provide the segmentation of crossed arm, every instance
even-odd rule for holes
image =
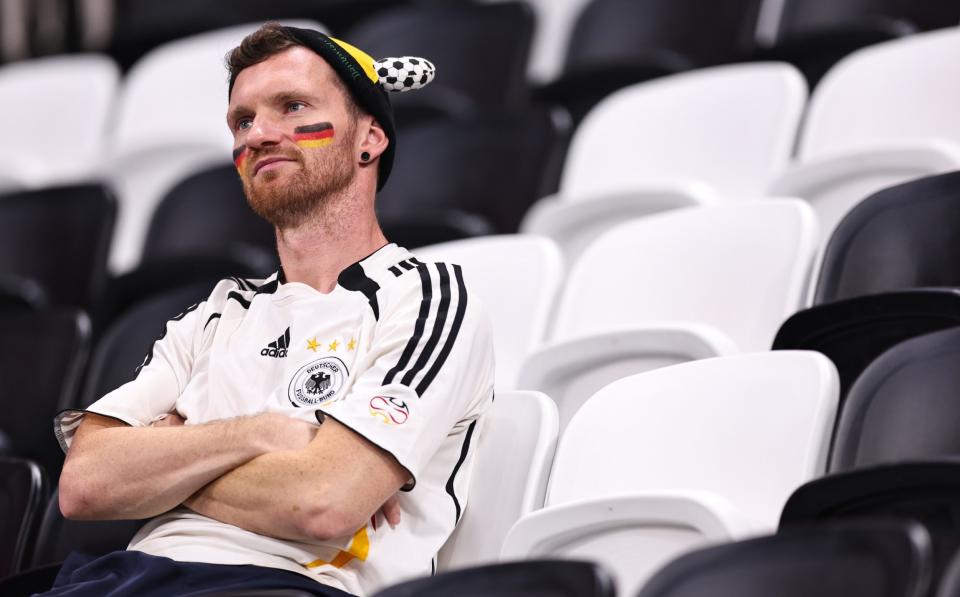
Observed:
[[[198,425],[169,425],[134,428],[108,417],[88,413],[76,432],[60,479],[60,506],[66,518],[83,519],[147,518],[161,514],[181,504],[211,518],[269,536],[293,540],[326,540],[354,532],[382,507],[390,524],[398,522],[400,512],[393,496],[410,477],[406,470],[390,455],[328,416],[321,427],[270,413]]]

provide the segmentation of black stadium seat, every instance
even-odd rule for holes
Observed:
[[[34,280],[43,290],[50,304],[87,308],[98,298],[105,282],[107,258],[116,211],[116,201],[106,188],[96,183],[8,193],[0,197],[0,276],[14,276]]]
[[[920,287],[960,287],[960,201],[960,171],[922,178],[882,190],[863,200],[845,216],[833,233],[825,252],[814,303],[819,304],[857,296]]]
[[[571,560],[532,560],[520,562],[512,562],[455,570],[431,577],[413,580],[386,588],[376,593],[373,597],[446,597],[455,595],[461,597],[609,597],[615,596],[613,580],[605,570],[594,563]]]
[[[773,344],[773,350],[815,350],[828,356],[837,367],[840,377],[840,404],[841,408],[850,388],[865,368],[878,356],[901,341],[941,329],[960,325],[960,289],[934,288],[930,289],[916,289],[863,296],[818,305],[798,312],[781,325]]]
[[[403,125],[426,114],[445,115],[465,115],[469,113],[507,110],[521,107],[528,98],[526,75],[534,25],[533,11],[526,3],[513,1],[487,4],[451,3],[397,9],[376,14],[344,34],[343,38],[376,58],[404,55],[421,56],[432,61],[437,69],[436,80],[428,87],[415,93],[391,94],[400,132],[399,153],[403,153]]]
[[[777,39],[773,46],[758,52],[758,58],[791,62],[803,72],[811,86],[815,85],[832,66],[849,53],[869,45],[898,38],[915,32],[955,26],[960,22],[960,4],[941,0],[784,0]]]
[[[38,465],[30,460],[0,457],[0,527],[0,579],[19,571],[29,554],[39,520],[46,502],[47,485],[45,475]]]
[[[868,523],[864,522],[848,522],[797,529],[790,529],[774,535],[706,548],[680,557],[659,571],[639,593],[639,597],[850,597],[854,595],[877,597],[921,597],[929,584],[930,552],[929,538],[921,526],[907,522]]]
[[[697,0],[593,0],[584,7],[575,24],[568,43],[563,73],[557,80],[537,91],[537,98],[543,101],[560,104],[568,108],[577,122],[603,97],[624,86],[693,68],[733,62],[750,47],[760,4],[759,0],[726,0],[722,2],[704,2]]]
[[[40,464],[51,478],[57,478],[62,465],[63,455],[52,429],[53,418],[60,410],[72,404],[75,399],[81,371],[87,357],[90,328],[89,319],[78,310],[61,308],[53,310],[0,313],[0,378],[3,382],[0,428],[9,437],[12,455],[28,458]]]
[[[377,212],[383,218],[420,218],[425,215],[448,210],[456,210],[481,216],[490,222],[498,233],[515,233],[526,210],[540,197],[555,191],[569,132],[569,119],[564,112],[538,108],[515,111],[511,113],[452,120],[438,120],[405,129],[390,179],[377,197]]]

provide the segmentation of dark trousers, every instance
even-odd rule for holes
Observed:
[[[72,553],[64,563],[51,590],[42,595],[72,597],[151,597],[194,596],[213,594],[274,589],[288,589],[290,596],[307,594],[328,597],[349,597],[348,593],[335,588],[326,586],[294,572],[251,565],[238,566],[175,561],[168,558],[154,556],[135,551],[117,551],[98,558]]]

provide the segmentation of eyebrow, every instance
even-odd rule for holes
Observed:
[[[302,91],[283,90],[274,93],[267,98],[267,103],[275,105],[284,103],[295,100],[312,99],[312,97],[309,93]],[[227,124],[232,128],[233,123],[242,116],[252,114],[253,110],[242,104],[240,104],[229,110],[227,114]]]

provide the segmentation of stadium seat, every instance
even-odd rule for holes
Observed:
[[[533,108],[502,114],[434,121],[404,128],[401,143],[389,181],[377,197],[377,214],[387,218],[405,215],[418,218],[428,213],[453,209],[484,216],[500,234],[516,232],[524,213],[537,198],[555,190],[569,133],[569,119],[564,111]]]
[[[63,461],[62,452],[52,431],[53,418],[62,409],[72,404],[75,398],[82,369],[87,357],[90,327],[88,318],[80,311],[65,309],[0,313],[0,345],[4,349],[0,364],[0,377],[4,384],[1,407],[4,414],[0,422],[0,427],[10,440],[14,456],[28,458],[38,463],[51,478],[57,478]]]
[[[862,523],[858,522],[795,530],[701,550],[679,558],[658,572],[637,597],[768,597],[774,595],[781,597],[847,597],[851,595],[869,595],[877,597],[922,597],[929,585],[930,541],[922,527],[907,523],[885,522]]]
[[[379,214],[378,221],[385,236],[389,241],[410,249],[437,244],[492,235],[496,232],[492,223],[482,216],[452,209],[414,213]]]
[[[464,267],[471,290],[480,295],[492,322],[496,365],[496,387],[501,390],[517,388],[517,377],[522,360],[544,340],[555,300],[562,282],[564,270],[561,256],[554,243],[547,238],[525,235],[505,235],[459,241],[420,248],[414,252],[421,261],[436,261],[460,264]]]
[[[960,290],[951,288],[917,289],[863,296],[822,304],[800,311],[793,315],[781,326],[773,343],[773,350],[815,350],[828,356],[837,367],[840,377],[840,403],[841,407],[850,388],[866,367],[883,352],[904,340],[938,330],[960,325]]]
[[[831,70],[812,94],[795,162],[770,188],[771,195],[800,197],[812,202],[821,220],[821,238],[826,241],[839,220],[860,200],[879,190],[914,178],[960,169],[960,115],[955,108],[960,102],[960,65],[952,57],[960,53],[960,26],[948,30],[926,33],[869,47],[851,54]]]
[[[343,38],[376,58],[407,55],[424,57],[434,63],[438,74],[436,80],[427,88],[415,94],[396,94],[391,98],[400,128],[406,123],[425,118],[424,113],[440,116],[463,116],[478,112],[498,112],[522,107],[528,98],[526,74],[534,23],[532,10],[524,2],[501,2],[493,4],[455,3],[446,2],[420,6],[402,7],[376,14],[343,34]],[[491,32],[495,32],[496,43],[491,43]]]
[[[255,23],[210,32],[168,43],[155,49],[141,59],[129,72],[122,87],[107,157],[108,177],[116,189],[120,200],[120,216],[110,262],[115,272],[128,271],[138,261],[149,221],[158,202],[178,182],[190,174],[224,162],[231,155],[232,139],[225,122],[227,103],[227,72],[224,65],[224,55],[260,24]],[[287,24],[324,30],[318,23],[295,21]]]
[[[954,456],[928,460],[878,465],[825,476],[805,484],[796,490],[785,505],[780,524],[781,529],[820,525],[855,519],[893,519],[910,520],[925,527],[931,538],[932,581],[930,596],[949,566],[950,560],[960,545],[960,464]]]
[[[331,31],[340,32],[378,11],[411,2],[408,0],[272,0],[268,3],[258,0],[232,0],[228,3],[197,2],[193,0],[166,0],[162,3],[151,0],[125,0],[113,6],[115,23],[109,51],[126,69],[151,50],[165,43],[189,36],[232,26],[272,19],[308,19],[324,23]]]
[[[263,253],[273,260],[269,266],[275,269],[276,242],[273,227],[250,208],[235,166],[231,161],[195,173],[180,181],[162,198],[150,220],[142,253],[142,262],[147,263],[161,261],[166,258],[212,256],[232,256],[240,260],[247,253],[254,253],[254,260],[250,263],[251,267],[263,266],[262,257]]]
[[[919,287],[960,287],[960,262],[956,259],[960,251],[960,238],[953,232],[960,223],[960,171],[928,177],[881,190],[865,199],[848,213],[836,228],[825,251],[814,300],[816,305],[852,297]]]
[[[507,532],[520,517],[543,507],[549,473],[557,443],[558,429],[556,406],[548,397],[537,392],[513,392],[498,392],[479,437],[477,461],[470,480],[469,501],[456,529],[438,554],[437,571],[497,562]]]
[[[46,290],[38,283],[32,279],[10,274],[0,274],[0,311],[42,308],[49,304]]]
[[[114,389],[135,378],[140,366],[156,340],[164,334],[167,322],[183,312],[190,306],[205,300],[217,281],[211,280],[156,294],[132,307],[111,323],[96,344],[76,406],[84,408]]]
[[[960,416],[960,399],[956,399],[956,390],[960,385],[960,328],[954,327],[907,340],[893,347],[872,362],[854,384],[840,413],[834,451],[829,469],[834,472],[899,461],[960,454],[960,435],[956,431],[956,422]]]
[[[781,6],[777,42],[757,54],[764,59],[776,59],[788,61],[802,69],[812,88],[829,69],[847,54],[869,45],[891,40],[921,31],[960,25],[960,7],[953,3],[936,0],[912,0],[908,2],[891,2],[884,0],[785,0]]]
[[[781,351],[707,359],[630,376],[611,383],[592,396],[575,415],[559,439],[544,508],[520,519],[506,538],[501,558],[577,557],[599,561],[615,571],[622,594],[632,594],[654,570],[675,555],[701,545],[774,530],[786,498],[797,486],[823,473],[835,413],[838,384],[835,369],[826,357],[813,352]]]
[[[4,131],[10,141],[0,148],[0,188],[30,188],[91,181],[99,176],[108,120],[112,115],[120,76],[118,67],[106,56],[90,54],[52,57],[19,62],[0,67],[0,112],[5,113]]]
[[[454,595],[468,597],[614,597],[616,593],[613,582],[608,573],[595,563],[571,560],[543,560],[537,561],[505,563],[453,571],[431,577],[412,580],[378,591],[373,597],[446,597]]]
[[[560,77],[538,91],[538,100],[564,105],[570,111],[577,123],[600,100],[621,87],[697,67],[711,66],[735,61],[743,53],[756,25],[760,0],[728,0],[722,3],[703,3],[696,0],[681,1],[677,0],[593,0],[585,5],[576,20],[567,44],[564,71]]]
[[[42,298],[28,288],[27,292],[44,302],[56,305],[72,305],[87,308],[98,299],[105,283],[107,256],[116,210],[116,201],[101,184],[84,185],[56,187],[10,193],[0,197],[0,275],[34,281],[42,292]]]
[[[547,342],[524,360],[517,388],[541,390],[558,402],[562,428],[587,397],[614,379],[658,367],[700,358],[768,349],[781,322],[804,304],[807,282],[816,245],[816,223],[811,209],[800,200],[773,200],[677,210],[624,223],[597,239],[570,270]]]
[[[957,554],[951,561],[942,579],[935,597],[956,597],[960,596],[960,554]]]
[[[789,165],[807,94],[801,75],[786,64],[749,64],[713,68],[674,76],[625,88],[602,101],[575,132],[564,165],[558,193],[535,203],[523,222],[522,231],[550,236],[559,242],[571,264],[584,247],[604,230],[623,220],[677,207],[760,198],[777,175]]]
[[[0,457],[0,512],[4,512],[0,519],[0,579],[19,571],[29,554],[46,499],[47,488],[45,475],[38,465],[30,460]]]

